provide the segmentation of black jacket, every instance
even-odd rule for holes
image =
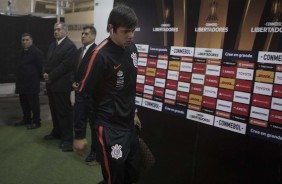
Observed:
[[[77,58],[77,49],[73,42],[67,37],[57,46],[56,47],[56,42],[54,42],[50,45],[47,56],[47,63],[45,67],[44,72],[49,74],[49,79],[47,83],[46,84],[47,89],[51,90],[53,92],[70,92],[72,89],[72,85],[74,78],[73,73],[73,69],[75,62]]]
[[[76,92],[75,95],[74,116],[74,126],[75,138],[80,139],[80,138],[84,138],[86,136],[86,132],[87,122],[93,112],[91,107],[91,100],[88,95]],[[97,44],[93,43],[88,49],[80,63],[79,62],[79,58],[78,58],[74,69],[75,75],[75,82],[79,84],[81,83],[88,67],[89,59],[90,61],[93,52]],[[82,53],[82,48],[80,48],[79,51],[79,57]],[[92,121],[89,122],[92,123]]]
[[[137,69],[137,49],[134,43],[132,44],[125,49],[117,45],[109,38],[99,44],[93,53],[93,59],[90,60],[88,69],[80,88],[80,92],[90,95],[91,99],[93,100],[92,104],[93,108],[95,125],[103,124],[104,126],[113,127],[120,129],[134,129],[135,100],[135,93]]]
[[[42,78],[42,67],[44,59],[42,51],[41,51],[36,47],[32,45],[27,49],[29,50],[22,50],[22,51],[19,57],[18,62],[16,74],[16,93],[23,94],[36,94],[40,92],[40,81]]]

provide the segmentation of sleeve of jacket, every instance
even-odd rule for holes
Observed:
[[[49,73],[49,81],[51,82],[62,76],[66,73],[71,72],[73,72],[73,68],[75,63],[75,61],[77,57],[77,50],[74,44],[73,44],[66,48],[66,49],[61,62],[53,71]]]
[[[98,87],[105,81],[102,80],[105,80],[108,74],[112,72],[112,68],[109,66],[108,65],[104,57],[98,54],[97,54],[94,59],[92,63],[90,59],[90,61],[88,64],[87,70],[84,76],[81,84],[79,88],[79,92],[83,93],[86,95],[92,96],[95,92]],[[95,54],[95,53],[96,52],[92,53]]]
[[[87,97],[85,96],[81,93],[76,93],[75,97],[74,112],[74,135],[75,139],[82,139],[86,137],[86,132],[87,122],[89,118],[90,113],[87,104]]]
[[[95,89],[102,83],[106,73],[108,73],[106,64],[103,58],[99,55],[98,54],[92,62],[93,65],[91,65],[91,60],[88,64],[88,69],[89,69],[85,74],[84,78],[80,87],[80,89],[76,94],[76,102],[74,108],[74,136],[76,139],[80,139],[85,138],[86,134],[86,128],[88,117],[89,119],[90,111],[89,103],[91,96],[95,93]]]

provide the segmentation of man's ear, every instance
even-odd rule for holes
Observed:
[[[109,24],[108,27],[109,33],[112,34],[113,34],[113,28],[112,24]]]

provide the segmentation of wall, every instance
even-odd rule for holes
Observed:
[[[11,7],[12,13],[15,14],[29,14],[31,11],[31,0],[16,0],[12,1],[14,2]],[[10,12],[8,10],[8,0],[1,0],[0,3],[0,12],[8,12],[6,13]]]
[[[65,20],[68,25],[73,25],[79,28],[77,29],[79,30],[73,30],[69,31],[69,35],[70,37],[75,43],[78,47],[82,45],[80,40],[81,36],[81,28],[86,24],[94,24],[95,27],[97,31],[97,35],[96,38],[95,43],[98,44],[103,40],[108,37],[108,34],[106,30],[107,24],[107,19],[110,12],[113,6],[113,0],[95,0],[94,5],[94,11],[93,11],[74,13],[65,14]]]
[[[65,14],[65,23],[69,26],[69,30],[68,35],[72,41],[76,44],[77,48],[81,46],[81,35],[82,29],[84,26],[85,25],[93,25],[94,19],[94,11],[86,11],[84,12],[77,12]]]
[[[113,6],[114,0],[95,0],[94,13],[94,24],[97,30],[96,44],[98,44],[106,38],[108,37],[108,34],[106,30],[107,26],[107,20],[110,12]]]

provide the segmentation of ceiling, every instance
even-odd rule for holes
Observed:
[[[95,1],[93,0],[58,0],[61,1],[65,1],[77,3],[93,2]],[[58,1],[56,0],[34,0],[37,1],[43,1],[55,3]]]
[[[80,3],[83,2],[87,2],[92,1],[92,2],[95,0],[66,0],[64,1],[76,2]],[[48,1],[53,2],[57,2],[57,0],[45,0]]]
[[[46,18],[50,17],[63,16],[66,14],[75,12],[92,11],[94,10],[94,1],[96,0],[0,0],[0,14],[13,15],[11,16],[24,15],[32,15]]]
[[[77,12],[93,10],[94,8],[94,0],[52,0],[34,0],[35,2],[34,6],[35,6],[34,13],[56,14],[57,6],[57,2],[59,3],[59,7],[65,13]]]

